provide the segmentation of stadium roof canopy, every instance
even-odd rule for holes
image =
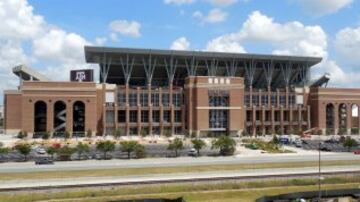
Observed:
[[[184,79],[188,76],[231,76],[244,77],[248,86],[251,85],[255,88],[263,88],[269,85],[273,88],[288,86],[301,86],[309,84],[310,72],[311,67],[321,62],[322,58],[316,57],[287,56],[277,55],[270,55],[239,53],[209,52],[201,51],[165,50],[151,49],[121,48],[85,46],[85,54],[86,62],[99,64],[100,68],[100,82],[106,81],[108,83],[138,85],[144,85],[147,83],[154,85],[167,85],[170,81],[175,85],[183,85]]]

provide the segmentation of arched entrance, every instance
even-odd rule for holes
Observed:
[[[326,105],[326,134],[329,134],[330,135],[334,133],[334,105],[330,103]]]
[[[45,102],[43,101],[37,101],[34,106],[34,133],[33,137],[35,138],[40,136],[42,132],[46,132],[47,122],[47,106]]]
[[[73,105],[73,136],[84,136],[85,134],[85,104],[81,101],[76,101]]]
[[[352,104],[351,109],[351,134],[359,134],[359,122],[358,105],[356,104]]]
[[[346,129],[347,123],[347,109],[346,104],[342,103],[339,105],[338,112],[339,127],[339,131],[338,133],[339,135],[343,135],[346,134],[347,128]]]
[[[54,115],[53,119],[54,123],[54,137],[63,137],[66,129],[66,104],[62,101],[56,101],[54,105]]]

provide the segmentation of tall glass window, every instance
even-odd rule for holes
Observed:
[[[175,117],[175,122],[181,122],[181,111],[180,110],[176,110],[174,116],[175,116],[174,119]]]
[[[263,106],[268,106],[268,97],[269,96],[265,95],[260,96],[262,97],[262,100],[261,101]]]
[[[159,105],[159,93],[152,93],[151,96],[151,102],[153,106],[158,107]]]
[[[163,93],[162,96],[162,105],[166,107],[170,106],[169,105],[169,94],[167,93]]]
[[[228,93],[224,92],[215,92],[209,91],[209,106],[229,106],[229,97]]]
[[[254,106],[258,106],[259,104],[259,96],[257,95],[253,95],[252,98],[252,103]]]
[[[271,95],[271,104],[272,106],[276,106],[277,104],[277,96],[275,95]]]
[[[135,110],[131,110],[130,113],[130,122],[135,123],[137,122],[137,111]]]
[[[121,92],[117,94],[119,95],[117,97],[118,105],[119,106],[125,106],[126,104],[126,97],[125,93]]]
[[[163,111],[163,121],[166,122],[170,122],[170,110],[167,110]]]
[[[222,129],[226,129],[228,125],[228,111],[226,110],[215,110],[211,109],[213,110],[209,110],[209,127],[212,128]]]
[[[136,106],[137,106],[137,94],[135,93],[130,93],[129,96],[129,104],[131,107]]]
[[[142,110],[141,113],[141,122],[146,123],[149,121],[149,117],[148,114],[149,116],[148,110]]]
[[[148,106],[148,94],[146,93],[141,93],[140,96],[140,100],[141,106]]]
[[[246,106],[250,106],[250,95],[245,95],[245,104]]]
[[[173,95],[173,102],[174,106],[179,107],[181,106],[182,102],[182,97],[180,93],[176,93],[174,94]]]
[[[280,105],[285,106],[286,102],[286,96],[285,95],[281,95],[280,98]]]
[[[160,111],[153,111],[152,114],[152,121],[156,123],[160,122]]]

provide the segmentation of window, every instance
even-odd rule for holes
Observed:
[[[276,106],[277,104],[277,96],[275,95],[271,95],[271,104],[272,106]]]
[[[154,107],[158,107],[159,105],[159,93],[152,93],[151,96],[151,102]]]
[[[286,103],[286,96],[285,95],[281,95],[280,98],[280,105],[284,106]]]
[[[141,113],[141,122],[143,123],[147,123],[149,121],[148,110],[142,110]]]
[[[137,122],[137,111],[135,110],[131,110],[130,113],[130,122],[135,123]]]
[[[141,106],[148,106],[148,94],[146,93],[141,93],[140,96],[140,100]]]
[[[252,98],[252,103],[254,106],[258,106],[259,104],[259,96],[257,95],[253,95]]]
[[[176,126],[178,127],[174,127],[174,133],[180,135],[178,134],[182,134],[182,127]]]
[[[228,111],[226,110],[209,110],[209,127],[211,128],[215,128],[226,129],[227,127]]]
[[[126,122],[126,114],[125,110],[119,110],[118,113],[118,121],[119,123],[123,123]]]
[[[122,93],[118,93],[117,102],[118,100],[118,106],[125,106],[126,104],[126,97],[125,93],[121,92]]]
[[[135,93],[130,93],[129,96],[129,104],[131,107],[136,106],[137,106],[137,94]]]
[[[106,111],[106,123],[113,123],[114,121],[114,112],[112,111]]]
[[[265,95],[260,96],[263,98],[261,98],[262,100],[261,101],[263,106],[268,106],[268,97],[269,96]]]
[[[169,94],[167,93],[163,93],[162,96],[162,105],[167,107],[168,105],[169,107]]]
[[[182,117],[181,116],[181,111],[180,110],[176,110],[175,113],[175,122],[181,122]]]
[[[152,121],[154,122],[158,122],[156,123],[160,122],[160,111],[153,111],[152,114]]]
[[[163,121],[166,122],[170,122],[170,110],[167,110],[163,111]]]
[[[296,104],[295,99],[295,95],[290,95],[289,98],[289,105],[295,105]]]
[[[229,99],[228,95],[210,95],[209,98],[209,106],[228,106],[229,104]]]
[[[138,128],[136,127],[131,127],[130,130],[130,135],[137,135],[138,132]]]
[[[246,95],[245,98],[245,104],[246,106],[250,106],[250,95]]]
[[[179,107],[181,106],[182,102],[182,97],[180,93],[176,93],[174,94],[173,95],[173,102],[174,106]]]

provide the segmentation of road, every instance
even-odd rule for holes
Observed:
[[[74,186],[80,187],[81,186],[95,186],[118,185],[141,184],[162,183],[192,181],[208,181],[216,179],[217,180],[254,179],[264,178],[265,179],[276,179],[280,177],[299,177],[300,174],[317,175],[318,167],[307,167],[305,168],[291,168],[261,169],[249,169],[238,171],[220,171],[210,172],[184,173],[166,174],[146,175],[107,177],[90,177],[68,178],[33,180],[12,180],[0,181],[0,191],[8,191],[18,189],[22,189],[37,188],[35,189],[64,188]],[[336,172],[350,173],[348,172],[360,171],[360,165],[355,166],[342,166],[324,167],[322,170],[322,174]]]
[[[206,165],[236,164],[268,163],[292,162],[311,161],[317,161],[319,156],[315,153],[311,154],[302,155],[296,154],[275,154],[245,155],[241,155],[229,157],[202,157],[196,158],[190,157],[168,158],[150,158],[135,160],[121,160],[117,159],[113,160],[91,160],[81,161],[57,162],[53,165],[35,165],[34,162],[18,162],[0,163],[0,173],[28,172],[64,170],[77,170],[100,169],[123,168],[153,167],[187,166]],[[355,155],[351,153],[332,153],[322,152],[322,160],[360,160],[360,155]]]

